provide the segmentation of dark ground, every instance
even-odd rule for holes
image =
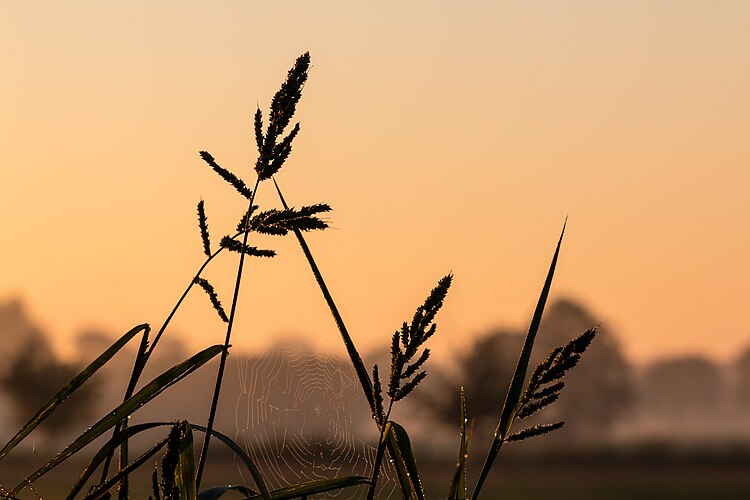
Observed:
[[[750,454],[728,452],[721,455],[708,456],[686,455],[681,456],[645,455],[615,456],[606,453],[571,456],[539,457],[504,457],[497,462],[482,494],[485,499],[529,500],[544,499],[564,500],[613,499],[684,499],[750,499]],[[45,499],[64,498],[66,489],[75,479],[84,465],[71,463],[63,469],[54,471],[35,486],[39,496]],[[453,471],[445,463],[433,464],[424,459],[419,465],[428,498],[444,498]],[[241,482],[236,462],[229,456],[214,456],[207,471],[204,486]],[[14,486],[23,475],[31,472],[36,461],[28,457],[3,462],[0,468],[0,484]],[[147,498],[150,481],[147,475],[134,482],[131,498]],[[469,475],[469,484],[474,484],[479,467],[473,465]],[[21,498],[39,498],[28,490]],[[227,500],[241,497],[237,495],[226,495]]]

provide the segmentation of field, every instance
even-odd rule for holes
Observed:
[[[486,486],[486,498],[501,498],[509,500],[544,500],[552,498],[563,500],[587,500],[591,499],[624,500],[639,499],[724,500],[747,498],[750,494],[750,456],[713,458],[673,459],[658,459],[620,460],[578,456],[565,459],[515,459],[501,460]],[[425,464],[420,468],[425,482],[427,498],[445,498],[445,464]],[[77,474],[83,464],[78,464],[78,471],[71,466],[55,472],[55,476],[40,482],[38,492],[45,498],[61,498],[70,481],[70,474]],[[236,475],[238,464],[230,456],[217,457],[207,470],[206,485],[221,484]],[[29,471],[31,460],[20,460],[4,470],[2,475],[20,477]],[[134,484],[132,493],[134,498],[145,498],[150,492]],[[367,497],[362,487],[361,499]],[[226,498],[241,498],[236,495]]]

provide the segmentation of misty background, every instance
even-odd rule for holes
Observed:
[[[598,335],[580,363],[568,376],[560,401],[540,413],[541,421],[565,420],[564,430],[523,445],[538,454],[564,446],[568,450],[587,450],[650,443],[670,444],[674,450],[705,447],[731,449],[750,444],[750,345],[725,364],[699,354],[660,358],[644,364],[635,364],[623,354],[624,338],[579,302],[563,298],[548,305],[535,346],[533,364],[586,329],[599,324]],[[330,431],[324,420],[318,427],[309,415],[333,411],[320,399],[327,389],[336,395],[339,416],[327,417],[349,422],[356,436],[372,425],[347,359],[317,352],[310,346],[283,340],[264,353],[231,352],[231,361],[222,392],[222,407],[218,415],[218,428],[230,435],[251,435],[270,423],[257,420],[264,408],[254,409],[245,400],[274,409],[310,406],[266,417],[275,426],[308,426],[307,432],[321,436]],[[477,338],[441,362],[432,358],[427,365],[428,377],[412,396],[395,406],[394,418],[407,424],[416,440],[436,444],[434,429],[440,427],[451,451],[458,424],[458,395],[461,386],[465,387],[469,417],[474,420],[475,442],[484,442],[491,435],[522,344],[523,329],[494,329],[468,338]],[[0,355],[5,362],[0,367],[0,437],[6,441],[50,397],[117,338],[109,332],[86,330],[76,335],[73,358],[64,358],[54,349],[49,333],[40,327],[19,298],[0,303]],[[119,403],[132,366],[136,342],[132,342],[44,424],[27,446],[55,451]],[[215,373],[210,364],[171,388],[136,414],[140,420],[187,419],[198,424],[205,422]],[[193,354],[177,332],[167,332],[141,380],[146,381]],[[385,349],[364,355],[368,367],[377,363],[387,373],[390,353]]]

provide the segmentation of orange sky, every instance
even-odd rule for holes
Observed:
[[[257,103],[264,109],[297,55],[309,49],[314,63],[298,114],[303,127],[293,153],[278,178],[291,204],[331,203],[333,228],[309,240],[356,340],[364,349],[387,344],[391,331],[410,315],[439,277],[453,270],[456,282],[439,320],[443,352],[496,325],[524,326],[528,321],[564,218],[570,218],[553,295],[579,298],[619,333],[627,353],[638,361],[665,354],[696,352],[727,360],[750,343],[748,314],[750,149],[750,3],[681,1],[656,2],[425,2],[361,4],[349,2],[197,2],[15,2],[4,6],[0,34],[3,51],[0,194],[5,240],[0,267],[0,299],[22,295],[39,321],[65,345],[80,328],[97,327],[117,332],[142,322],[160,323],[202,260],[194,206],[202,196],[216,240],[235,225],[243,201],[199,160],[202,148],[251,182],[255,154],[249,125]],[[235,346],[263,345],[281,333],[321,333],[335,341],[332,322],[294,241],[272,241],[280,256],[272,262],[252,262],[243,293]],[[219,342],[224,334],[203,296],[195,295],[175,321],[176,329],[201,344]],[[229,302],[234,258],[227,259],[208,274]],[[266,206],[276,202],[268,185],[260,195]]]

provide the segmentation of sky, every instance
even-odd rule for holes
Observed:
[[[445,358],[491,328],[527,326],[565,217],[569,218],[552,297],[574,297],[617,332],[627,355],[636,362],[692,352],[728,361],[749,345],[750,161],[750,3],[678,1],[470,2],[250,2],[244,1],[16,2],[5,5],[0,27],[3,55],[0,196],[4,241],[0,262],[0,301],[19,296],[65,352],[77,331],[94,328],[118,333],[144,321],[159,326],[203,260],[194,205],[204,199],[213,240],[231,231],[243,210],[243,200],[199,159],[198,150],[208,150],[223,165],[254,184],[251,119],[257,105],[264,111],[297,55],[310,50],[313,65],[297,114],[302,128],[291,157],[277,177],[290,205],[329,202],[331,229],[309,237],[310,245],[357,344],[364,350],[387,346],[391,332],[411,315],[440,277],[452,271],[456,279],[441,315],[434,349]],[[272,261],[251,261],[243,283],[234,345],[253,349],[293,333],[337,343],[334,325],[295,240],[262,240],[280,254]],[[174,321],[174,332],[197,347],[223,341],[224,331],[204,296],[194,293]],[[237,258],[226,256],[207,273],[228,304]],[[262,185],[258,195],[264,209],[278,206],[271,185]]]

